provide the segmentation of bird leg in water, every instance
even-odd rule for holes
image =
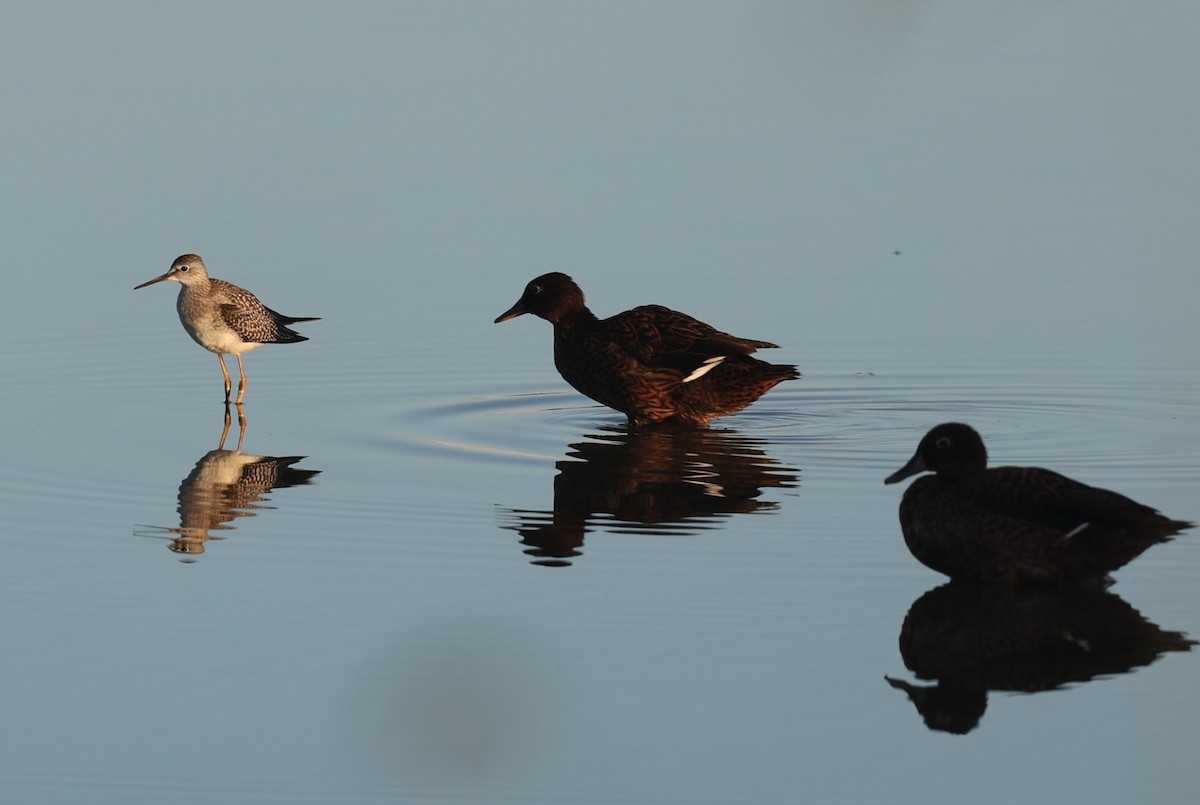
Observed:
[[[242,359],[241,354],[236,355],[239,371],[239,377],[238,392],[236,400],[236,404],[240,407],[242,403],[245,389],[247,385],[247,380]],[[228,388],[227,390],[227,398],[228,396]]]
[[[217,353],[224,379],[225,397],[225,402],[228,407],[230,401],[231,385],[231,378],[224,361],[223,354]]]

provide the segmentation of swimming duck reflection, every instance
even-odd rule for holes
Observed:
[[[262,503],[271,490],[309,484],[320,471],[292,467],[305,456],[263,456],[242,452],[246,429],[246,420],[241,406],[237,405],[239,430],[237,447],[233,451],[224,448],[231,424],[230,406],[226,403],[224,425],[218,446],[201,457],[187,477],[180,484],[178,498],[179,526],[160,530],[170,534],[168,548],[173,552],[191,556],[203,553],[208,540],[224,538],[211,535],[211,531],[233,530],[231,523],[235,518],[256,516],[259,510],[270,508]]]
[[[599,527],[622,533],[673,535],[692,534],[717,527],[720,521],[734,514],[775,512],[780,504],[759,499],[764,488],[793,488],[798,485],[796,469],[783,466],[765,453],[763,441],[728,430],[710,430],[662,425],[631,430],[626,426],[607,426],[570,447],[566,459],[557,462],[553,488],[553,507],[550,511],[504,509],[505,528],[519,532],[535,565],[567,566],[571,557],[580,556],[585,534]]]
[[[1071,683],[1085,682],[1098,676],[1125,673],[1149,664],[1168,651],[1189,651],[1197,643],[1182,633],[1160,629],[1118,596],[1099,585],[1057,589],[1016,589],[985,587],[952,582],[926,592],[912,604],[902,626],[899,643],[905,666],[919,678],[937,682],[927,687],[884,676],[891,687],[905,691],[929,729],[964,735],[978,725],[986,709],[989,690],[1030,693],[1054,690]]]

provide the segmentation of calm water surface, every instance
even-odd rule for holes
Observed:
[[[1195,382],[1124,371],[1120,391],[1106,391],[1111,375],[966,371],[951,379],[910,364],[881,373],[837,371],[828,358],[748,411],[705,432],[629,433],[618,416],[563,388],[549,364],[549,327],[523,320],[541,343],[530,369],[501,373],[482,360],[467,377],[426,379],[401,367],[378,381],[339,375],[337,350],[320,342],[256,353],[242,454],[288,457],[289,467],[229,487],[232,452],[216,452],[223,424],[219,371],[181,332],[148,351],[173,382],[134,398],[98,383],[107,422],[76,416],[65,384],[29,411],[20,464],[6,467],[4,625],[10,649],[4,786],[26,801],[651,801],[786,802],[840,796],[857,801],[1073,796],[1066,788],[1124,786],[1169,800],[1187,787],[1176,775],[1193,752],[1196,655],[1179,632],[1194,632],[1200,552],[1188,536],[1147,553],[1096,600],[957,598],[906,553],[894,515],[900,491],[881,484],[932,421],[967,418],[987,434],[995,459],[1052,463],[1094,483],[1118,487],[1177,516],[1195,517]],[[953,668],[990,639],[1051,647],[995,660],[964,682]],[[902,624],[967,638],[967,645],[899,647]],[[930,707],[935,730],[885,677],[919,688],[949,687]],[[1066,632],[1102,646],[1098,659],[1061,657]],[[1050,763],[1063,770],[1006,778],[1001,795],[978,790],[981,773],[999,778]],[[341,385],[378,386],[341,403]],[[81,349],[80,366],[104,352],[103,345]],[[371,357],[383,365],[394,358],[380,346]]]
[[[1039,464],[1130,495],[1179,518],[1200,519],[1200,376],[1192,211],[1200,197],[1193,138],[1196,12],[1049,9],[1038,13],[915,4],[639,5],[636,10],[550,4],[283,8],[254,5],[234,29],[201,11],[75,10],[80,35],[64,38],[58,15],[29,8],[5,32],[6,83],[10,286],[0,320],[4,458],[0,460],[0,629],[7,651],[0,687],[0,799],[26,803],[385,803],[1193,802],[1197,788],[1200,537],[1192,531],[1136,560],[1104,594],[1010,596],[957,591],[907,554],[895,515],[902,489],[882,485],[933,423],[966,420],[984,435],[995,463]],[[600,315],[651,302],[670,304],[742,336],[774,340],[805,375],[705,432],[629,432],[620,416],[573,393],[552,370],[550,327],[531,317],[493,326],[530,278],[551,269],[574,274]],[[185,337],[166,286],[131,291],[187,250],[286,314],[325,317],[301,328],[311,341],[250,352],[244,427],[225,425],[217,361]]]

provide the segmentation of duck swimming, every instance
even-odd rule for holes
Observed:
[[[905,492],[898,512],[903,534],[911,553],[923,564],[954,579],[1005,584],[1051,584],[1105,578],[1153,545],[1164,542],[1194,524],[1169,518],[1118,493],[1093,487],[1046,469],[1035,467],[987,467],[987,453],[981,436],[967,424],[945,422],[926,433],[910,462],[885,480],[888,485],[925,471],[935,473],[915,480]]]

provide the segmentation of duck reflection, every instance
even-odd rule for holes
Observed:
[[[237,448],[232,451],[224,448],[231,424],[230,407],[226,404],[223,430],[217,448],[203,455],[180,485],[178,496],[179,527],[163,529],[171,535],[167,548],[176,553],[190,555],[202,554],[209,539],[223,539],[209,532],[233,530],[231,523],[235,518],[256,516],[259,510],[272,508],[261,503],[272,490],[308,484],[320,471],[292,467],[305,456],[276,457],[256,455],[242,452],[246,429],[246,421],[241,405],[237,406],[239,429]]]
[[[662,425],[631,430],[626,426],[608,426],[570,447],[566,459],[558,461],[553,488],[553,507],[550,511],[506,509],[502,517],[509,522],[501,527],[519,532],[534,565],[563,566],[580,553],[586,533],[600,527],[617,532],[668,535],[690,534],[717,527],[720,521],[734,514],[775,512],[780,504],[759,499],[765,488],[794,488],[797,484],[797,471],[780,464],[765,453],[764,442],[732,431]]]
[[[906,693],[930,729],[964,735],[978,725],[985,711],[989,690],[1029,693],[1048,691],[1103,675],[1121,674],[1151,663],[1168,651],[1189,651],[1197,643],[1182,633],[1160,629],[1117,595],[1098,585],[1081,588],[1029,589],[1003,589],[952,582],[925,593],[913,603],[902,625],[899,644],[906,667],[919,678],[937,681],[925,687],[885,676],[891,686]]]

